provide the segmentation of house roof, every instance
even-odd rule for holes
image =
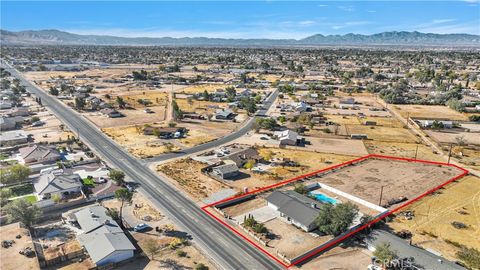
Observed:
[[[233,163],[229,163],[217,166],[212,169],[215,170],[223,174],[235,172],[239,170],[236,164],[232,162]]]
[[[291,218],[297,222],[307,227],[314,222],[319,212],[317,205],[321,204],[321,203],[291,190],[287,191],[275,191],[269,195],[266,199],[266,201],[278,207],[278,211],[282,213]]]
[[[83,186],[80,182],[80,178],[78,174],[70,174],[68,175],[63,172],[63,170],[54,171],[47,173],[41,174],[39,178],[34,183],[35,191],[39,194],[58,192],[69,189]]]
[[[290,130],[285,130],[283,131],[278,131],[273,134],[281,141],[282,140],[291,140],[296,141],[298,136],[298,133]]]
[[[106,214],[106,209],[102,206],[98,205],[83,209],[75,213],[74,212],[75,217],[81,228],[86,234],[102,227],[102,231],[108,233],[116,233],[123,232],[122,230],[118,225],[111,217]]]
[[[256,149],[251,147],[247,147],[247,148],[234,152],[221,158],[223,160],[227,160],[227,159],[231,160],[237,164],[237,166],[241,166],[242,164],[250,159],[261,159]]]
[[[232,111],[228,109],[219,109],[217,110],[216,111],[216,115],[219,116],[227,117],[233,114],[233,111]]]
[[[98,263],[109,255],[116,251],[135,250],[135,248],[119,226],[113,219],[106,214],[106,210],[103,206],[98,205],[86,208],[79,211],[74,214],[81,228],[85,232],[76,237],[85,248],[94,262]]]
[[[0,141],[9,141],[21,139],[26,139],[28,138],[26,133],[22,130],[16,130],[12,131],[2,132],[0,135]]]
[[[36,160],[40,161],[43,159],[51,159],[49,158],[55,159],[60,158],[60,154],[59,153],[56,149],[49,147],[38,145],[34,145],[32,146],[25,147],[19,149],[20,155],[21,155],[23,159],[32,158]]]

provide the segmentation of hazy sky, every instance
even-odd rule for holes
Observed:
[[[103,34],[134,37],[139,36],[157,37],[166,36],[178,37],[195,36],[234,38],[301,38],[314,34],[337,34],[354,33],[369,34],[386,31],[415,31],[438,33],[463,33],[480,34],[480,0],[454,1],[365,1],[349,2],[345,1],[297,2],[264,1],[236,2],[228,1],[222,2],[138,2],[116,1],[100,2],[86,1],[82,2],[64,1],[43,2],[5,1],[1,0],[1,28],[12,31],[23,30],[56,29],[82,34]]]

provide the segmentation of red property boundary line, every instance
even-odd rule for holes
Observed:
[[[448,184],[461,178],[469,173],[468,170],[454,164],[448,164],[448,163],[414,159],[381,155],[373,154],[368,155],[326,168],[302,175],[293,178],[279,183],[254,190],[244,194],[228,198],[203,206],[201,209],[214,219],[231,230],[274,260],[286,268],[289,268],[311,258],[324,250],[336,245],[360,231],[378,222],[388,216],[415,202],[441,188]],[[291,264],[287,264],[268,252],[259,245],[225,222],[210,212],[207,208],[229,201],[247,196],[253,194],[262,192],[266,190],[281,186],[328,171],[353,164],[371,158],[376,158],[421,163],[454,167],[462,171],[462,173],[450,179],[444,183],[425,192],[419,196],[408,201],[392,210],[386,212],[370,222],[344,235],[324,246],[322,246],[316,250],[312,250],[310,254]]]

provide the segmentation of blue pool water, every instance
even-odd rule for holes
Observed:
[[[320,193],[316,193],[310,192],[309,195],[313,196],[315,199],[321,202],[331,203],[332,204],[336,204],[338,203],[337,200],[336,200],[332,198],[327,196],[327,195]]]

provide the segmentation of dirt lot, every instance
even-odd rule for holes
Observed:
[[[117,110],[124,115],[124,117],[114,118],[109,118],[105,115],[100,112],[89,112],[82,114],[100,128],[115,127],[123,126],[128,125],[139,125],[156,122],[163,122],[165,119],[165,106],[154,106],[149,108],[155,113],[146,113],[141,109],[133,109]]]
[[[20,227],[19,223],[15,223],[0,227],[0,241],[9,240],[16,240],[12,247],[6,249],[2,247],[0,249],[0,269],[5,270],[12,270],[25,269],[27,270],[40,269],[38,262],[36,257],[28,258],[20,254],[19,255],[19,251],[26,247],[31,247],[33,250],[33,245],[32,240],[28,233],[28,230]],[[23,236],[19,239],[14,238],[17,234]]]
[[[475,147],[473,148],[461,146],[453,146],[452,150],[453,156],[455,156],[461,163],[469,165],[474,167],[475,169],[480,170],[480,148]],[[450,147],[448,146],[444,146],[443,149],[447,151],[446,149]]]
[[[275,218],[265,223],[264,224],[270,232],[276,235],[281,236],[269,241],[269,250],[273,249],[275,255],[277,250],[279,253],[283,254],[288,258],[292,258],[302,254],[333,238],[327,235],[315,237],[310,234],[287,223],[283,221],[279,218]]]
[[[466,115],[458,112],[451,109],[446,106],[440,106],[418,105],[394,105],[389,108],[396,110],[405,118],[409,117],[412,118],[439,119],[447,119],[451,120],[464,121],[468,120]]]
[[[384,186],[382,203],[386,203],[388,200],[405,196],[409,199],[416,197],[424,192],[441,184],[447,181],[451,178],[461,173],[461,171],[453,167],[424,164],[425,163],[395,161],[384,159],[368,159],[356,165],[346,167],[310,181],[323,183],[373,203],[378,203],[380,195],[380,187]]]
[[[462,244],[480,250],[480,216],[480,178],[472,176],[467,176],[454,183],[450,184],[435,194],[426,197],[408,207],[405,211],[409,210],[414,212],[415,216],[412,220],[407,220],[402,217],[397,217],[390,225],[393,229],[398,230],[406,229],[414,233],[413,242],[423,247],[432,249],[441,253],[447,258],[451,260],[456,259],[455,254],[458,249],[444,240],[448,240]],[[451,225],[453,221],[462,222],[469,227],[465,229],[457,229]]]
[[[206,165],[188,158],[175,161],[157,166],[157,172],[165,174],[169,178],[174,180],[174,184],[178,186],[197,199],[203,199],[216,192],[224,188],[227,188],[227,186],[214,179],[207,176],[201,173],[201,168],[205,167]]]
[[[365,146],[370,154],[376,154],[392,156],[411,158],[415,158],[415,154],[418,146],[417,159],[435,161],[445,161],[441,156],[434,153],[431,148],[427,146],[422,144],[410,143],[388,142],[370,141],[364,141]]]
[[[74,134],[68,130],[65,126],[62,125],[61,121],[48,111],[41,111],[36,116],[40,118],[40,120],[46,123],[42,126],[36,127],[27,126],[23,128],[27,134],[31,134],[33,137],[36,143],[42,142],[46,142],[48,143],[53,142],[57,142],[63,140],[67,140],[69,136],[74,138]]]
[[[191,147],[211,141],[212,141],[219,138],[215,136],[202,130],[196,129],[192,129],[188,131],[187,136],[188,137],[180,139],[177,141],[187,147]]]
[[[119,94],[118,96],[122,97],[126,103],[130,106],[138,109],[142,109],[146,107],[161,106],[166,107],[168,100],[168,94],[164,91],[137,91],[133,92],[129,92],[128,94]],[[138,101],[139,99],[151,101],[151,104],[146,106],[139,103]],[[112,100],[115,100],[116,97],[112,97]]]
[[[352,134],[366,134],[369,139],[377,141],[395,142],[412,143],[417,142],[417,138],[405,128],[396,128],[380,126],[351,125],[345,125],[346,134],[341,134],[349,136]]]
[[[467,144],[479,145],[480,147],[480,133],[461,132],[450,130],[437,131],[429,130],[423,130],[426,134],[437,142],[440,143],[452,143],[456,144],[460,141],[463,141],[463,143],[469,145]]]
[[[232,85],[218,84],[206,84],[202,85],[199,85],[191,86],[184,88],[177,92],[187,93],[190,94],[199,93],[203,93],[205,90],[210,93],[216,91],[216,89],[224,89],[227,87],[231,86]]]
[[[141,131],[142,125],[138,125],[134,126],[124,126],[113,128],[107,128],[101,129],[105,134],[110,137],[122,146],[128,151],[137,157],[141,158],[145,158],[154,156],[168,152],[168,148],[165,146],[164,141],[154,136],[148,135],[144,135]],[[171,150],[179,150],[178,146]]]
[[[356,247],[335,247],[312,260],[305,264],[300,267],[295,267],[292,269],[297,269],[316,270],[320,269],[325,270],[363,270],[367,268],[371,261],[371,255],[368,250]]]

